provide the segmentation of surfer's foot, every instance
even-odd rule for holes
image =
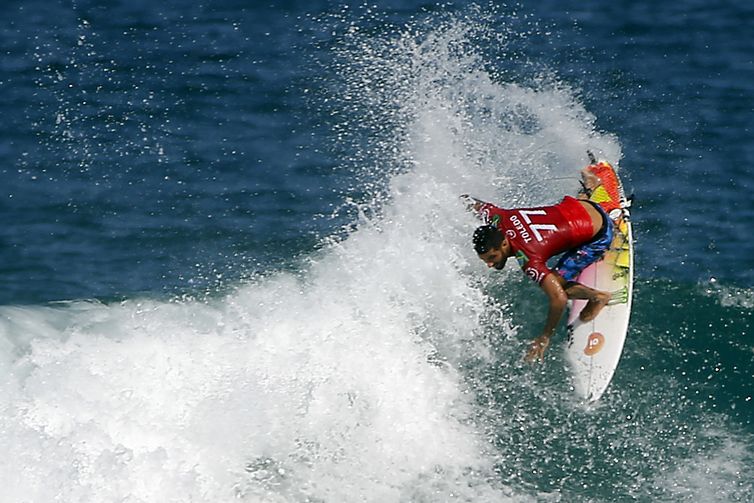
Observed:
[[[611,299],[611,295],[606,292],[597,292],[594,297],[590,299],[579,315],[579,319],[583,322],[589,322],[596,318],[600,311],[608,304]]]
[[[592,193],[601,183],[600,178],[593,173],[589,168],[586,168],[581,171],[581,178],[582,189],[579,193],[579,199],[589,199]]]

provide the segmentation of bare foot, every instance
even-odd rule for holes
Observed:
[[[589,300],[587,304],[580,313],[579,318],[582,322],[587,322],[592,321],[609,302],[611,298],[610,294],[606,292],[598,292],[593,298]]]
[[[582,183],[585,189],[586,189],[590,192],[597,188],[601,183],[601,179],[592,172],[589,168],[584,168],[586,169],[581,170]]]

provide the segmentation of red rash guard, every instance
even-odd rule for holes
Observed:
[[[593,228],[590,216],[578,200],[567,195],[558,205],[506,210],[485,202],[480,209],[480,213],[485,223],[496,226],[505,234],[520,265],[528,277],[540,284],[551,271],[545,263],[549,258],[581,245],[593,238]]]

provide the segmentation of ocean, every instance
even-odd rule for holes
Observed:
[[[0,5],[0,215],[0,502],[698,502],[754,502],[754,243],[751,239],[754,184],[754,7],[745,2],[525,1],[510,4],[453,2],[189,1],[8,0]],[[526,346],[544,324],[546,298],[512,263],[502,272],[488,270],[469,245],[476,222],[457,197],[465,193],[509,207],[548,204],[576,191],[587,149],[616,165],[633,202],[636,244],[635,297],[623,358],[608,391],[594,407],[575,399],[564,355],[565,329],[561,325],[543,364],[523,363]]]

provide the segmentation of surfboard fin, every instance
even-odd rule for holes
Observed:
[[[627,197],[626,197],[622,203],[621,207],[625,209],[630,208],[631,208],[634,198],[634,194],[632,194]]]
[[[577,322],[579,322],[578,318],[577,320],[576,320],[572,323],[567,325],[567,346],[570,348],[574,343],[574,327]]]

